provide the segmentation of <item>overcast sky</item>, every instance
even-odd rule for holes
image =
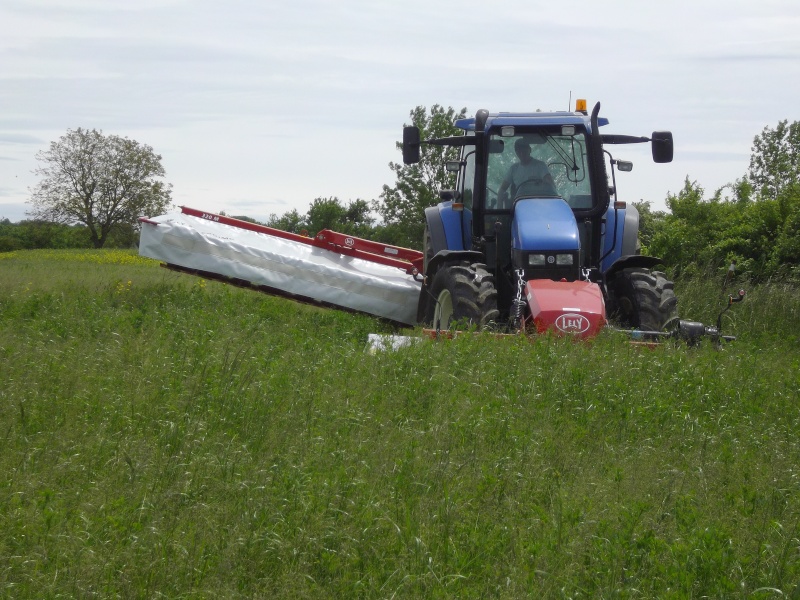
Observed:
[[[634,171],[617,177],[621,200],[648,200],[661,209],[668,193],[678,193],[687,175],[710,192],[746,174],[753,138],[766,127],[800,119],[800,3],[796,0],[546,1],[382,0],[193,0],[1,0],[0,5],[0,218],[24,219],[30,192],[35,183],[36,153],[73,128],[94,128],[150,145],[161,156],[176,204],[263,219],[295,208],[304,214],[313,198],[335,196],[343,202],[378,198],[383,184],[394,183],[388,162],[401,160],[395,145],[413,107],[437,104],[475,111],[567,110],[570,96],[602,103],[601,114],[611,121],[605,132],[642,135],[661,129],[673,130],[676,148],[673,164],[652,164],[647,146],[615,147],[615,157],[635,161]]]

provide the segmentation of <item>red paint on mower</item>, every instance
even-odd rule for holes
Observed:
[[[606,322],[605,307],[601,289],[597,284],[584,281],[573,281],[531,280],[526,283],[525,291],[531,317],[539,333],[551,330],[559,334],[568,334],[583,338],[591,337],[597,334]]]

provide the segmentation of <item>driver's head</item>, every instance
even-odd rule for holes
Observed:
[[[530,156],[531,150],[530,145],[524,138],[520,138],[515,141],[514,147],[516,154],[521,160],[525,158]]]

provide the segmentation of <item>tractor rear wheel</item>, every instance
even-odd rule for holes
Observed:
[[[675,326],[678,320],[677,305],[673,282],[667,279],[664,273],[641,268],[631,268],[620,271],[609,283],[609,294],[611,302],[610,313],[611,318],[616,320],[621,326],[635,328],[645,331],[665,331]]]
[[[454,327],[474,327],[481,329],[489,327],[499,319],[499,312],[497,308],[497,291],[494,284],[494,278],[482,264],[471,264],[465,260],[442,267],[435,275],[430,287],[431,298],[429,302],[425,322],[436,329],[445,330]]]

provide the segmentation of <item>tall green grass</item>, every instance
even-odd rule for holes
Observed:
[[[403,598],[570,597],[575,598],[796,597],[800,592],[800,355],[797,350],[797,325],[775,322],[774,313],[798,314],[794,290],[751,291],[751,298],[732,312],[740,340],[720,350],[667,344],[649,351],[609,332],[587,344],[546,337],[534,340],[468,336],[372,355],[365,351],[367,333],[392,331],[387,325],[365,316],[314,308],[166,271],[147,261],[84,254],[23,252],[0,262],[0,589],[7,597],[172,597]],[[697,282],[680,289],[682,308],[713,315],[718,303]]]
[[[742,281],[723,286],[719,276],[708,275],[701,277],[676,282],[676,293],[679,299],[679,310],[681,317],[714,325],[720,312],[725,307],[729,296],[737,297],[739,288],[746,291],[745,301],[735,305],[723,314],[723,333],[732,333],[761,346],[782,345],[785,341],[794,347],[800,346],[800,291],[796,284],[778,280],[755,285]]]

